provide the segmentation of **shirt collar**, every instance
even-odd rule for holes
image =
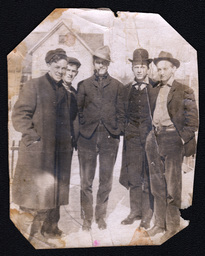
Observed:
[[[168,81],[167,80],[167,85],[171,87],[174,81],[174,77],[172,75]]]
[[[72,83],[66,83],[64,80],[63,83],[62,83],[66,90],[70,92],[71,92],[71,87]]]
[[[139,82],[139,83],[147,84],[148,86],[149,82],[149,79],[147,75],[144,80],[141,82]],[[135,78],[132,83],[132,85],[133,85],[137,84],[138,82],[136,79],[137,78]]]
[[[53,79],[49,74],[50,73],[46,73],[46,76],[48,80],[51,84],[54,90],[56,90],[56,87],[61,87],[62,85],[62,80],[61,80],[58,82]]]
[[[166,84],[162,84],[161,82],[156,86],[163,86],[163,87],[167,85],[168,87],[172,87],[172,85],[174,81],[174,77],[172,75],[167,82]]]
[[[100,77],[99,76],[96,70],[94,70],[94,76],[96,81],[98,81]],[[100,78],[105,79],[108,77],[108,72],[107,72]]]

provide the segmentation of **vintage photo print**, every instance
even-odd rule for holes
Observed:
[[[116,17],[110,9],[66,9],[56,9],[37,26],[7,57],[8,68],[9,144],[10,210],[10,218],[16,227],[29,242],[37,249],[100,247],[111,246],[160,245],[188,226],[190,221],[181,217],[180,209],[185,209],[192,205],[193,189],[199,120],[198,113],[198,79],[197,52],[181,35],[158,14],[148,13],[118,12]]]

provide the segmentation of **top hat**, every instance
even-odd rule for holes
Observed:
[[[93,56],[95,56],[108,61],[110,62],[111,61],[110,54],[110,50],[108,46],[103,46],[95,50],[95,53],[94,51]]]
[[[77,65],[78,69],[81,65],[81,64],[79,60],[73,57],[68,57],[68,64],[73,64]]]
[[[158,62],[164,60],[166,60],[172,63],[177,69],[180,65],[180,64],[179,60],[178,60],[174,58],[173,57],[171,53],[163,51],[161,51],[158,57],[159,58],[154,58],[153,62],[155,63],[153,64],[157,65]]]
[[[67,56],[65,51],[61,48],[57,48],[56,50],[51,50],[47,52],[45,59],[46,63],[49,63],[54,56],[57,55],[63,55],[67,60]]]
[[[149,55],[147,50],[140,48],[138,49],[136,49],[133,53],[133,60],[129,59],[130,62],[134,63],[138,63],[142,64],[144,63],[149,65],[152,61],[152,59],[149,59]]]

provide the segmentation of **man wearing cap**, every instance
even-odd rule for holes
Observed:
[[[77,92],[73,86],[72,87],[72,82],[74,79],[78,74],[78,70],[81,65],[80,61],[77,59],[73,57],[68,57],[68,62],[67,66],[66,71],[63,77],[63,85],[67,91],[70,104],[70,117],[71,127],[72,145],[77,151],[77,141],[79,134],[79,128],[78,121],[76,117],[77,109],[77,101],[76,96],[77,98]]]
[[[22,139],[20,145],[17,165],[12,186],[12,198],[13,202],[19,205],[21,210],[32,214],[34,218],[31,228],[29,240],[36,235],[42,235],[47,238],[55,238],[61,236],[62,232],[58,227],[58,222],[60,218],[60,206],[68,204],[70,173],[70,167],[72,148],[71,142],[70,103],[67,92],[62,84],[62,78],[66,71],[68,59],[66,53],[63,49],[60,48],[47,52],[45,59],[48,67],[48,73],[38,78],[32,79],[26,83],[20,92],[19,98],[14,107],[12,115],[13,126],[18,131],[22,133]]]
[[[145,153],[145,144],[146,138],[152,126],[151,123],[151,118],[149,104],[149,91],[155,83],[148,77],[149,64],[153,61],[149,58],[147,50],[141,48],[135,50],[133,54],[133,60],[129,59],[132,64],[132,70],[134,74],[134,80],[125,86],[125,98],[126,120],[125,133],[124,137],[122,165],[120,179],[120,183],[128,189],[130,193],[130,214],[120,224],[127,225],[133,224],[135,220],[141,220],[140,226],[146,229],[150,227],[150,222],[152,215],[152,200],[150,192],[147,161]]]
[[[95,210],[95,219],[98,225],[99,229],[106,229],[106,224],[105,220],[109,194],[112,187],[112,182],[113,170],[118,150],[119,140],[119,134],[123,131],[124,121],[123,92],[123,85],[117,80],[111,77],[108,73],[108,69],[110,61],[110,50],[108,46],[104,46],[99,48],[94,52],[93,56],[94,74],[89,78],[79,83],[78,88],[77,99],[80,127],[80,135],[78,141],[78,148],[80,168],[81,184],[81,216],[84,221],[83,224],[83,230],[90,230],[93,217],[93,203],[92,186],[95,174],[97,159],[97,155],[99,155],[99,185]]]
[[[151,192],[154,197],[154,213],[155,217],[154,226],[148,232],[148,236],[153,236],[159,233],[166,231],[161,240],[164,241],[180,230],[180,213],[179,209],[181,205],[181,189],[182,183],[181,168],[184,155],[189,156],[194,154],[196,149],[195,132],[198,126],[198,114],[193,90],[189,87],[174,80],[174,74],[176,70],[180,65],[179,60],[173,58],[172,54],[167,52],[162,51],[159,55],[159,57],[154,59],[154,64],[156,65],[160,82],[158,86],[153,89],[150,95],[150,103],[153,120],[153,130],[148,134],[146,145],[146,149],[149,166],[151,188]]]

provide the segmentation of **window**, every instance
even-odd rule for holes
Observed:
[[[59,35],[59,44],[65,44],[67,40],[67,35]]]

